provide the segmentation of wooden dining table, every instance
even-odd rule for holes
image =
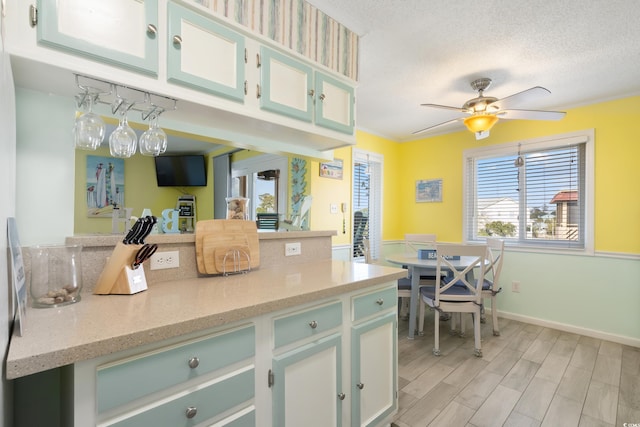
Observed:
[[[386,261],[395,264],[407,267],[411,280],[411,291],[409,317],[409,331],[408,338],[413,340],[417,329],[417,311],[419,299],[419,284],[421,276],[434,276],[436,271],[437,263],[437,259],[419,259],[417,253],[397,253],[386,256]],[[477,259],[477,257],[469,256],[461,256],[459,260],[450,260],[453,267],[459,270],[464,269],[473,264]],[[470,281],[474,280],[472,268],[467,275],[467,279]],[[448,266],[445,264],[441,265],[441,270],[449,270]]]

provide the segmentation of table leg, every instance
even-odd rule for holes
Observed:
[[[411,275],[411,293],[410,302],[409,325],[409,332],[408,339],[414,339],[415,332],[417,328],[417,308],[419,296],[419,286],[420,278],[419,269],[413,267],[409,267],[409,271]]]

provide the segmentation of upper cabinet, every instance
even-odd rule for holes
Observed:
[[[354,83],[346,77],[225,18],[220,17],[193,1],[173,0],[144,1],[138,0],[38,0],[37,8],[21,0],[7,0],[11,14],[7,21],[7,50],[11,54],[16,86],[72,97],[80,90],[72,83],[77,74],[177,99],[177,109],[163,113],[163,120],[171,120],[173,129],[214,139],[221,143],[268,153],[284,153],[321,159],[332,159],[332,149],[355,144],[354,123]],[[107,110],[99,114],[112,114]]]
[[[354,88],[326,74],[319,72],[315,72],[315,121],[316,125],[321,126],[341,132],[349,134],[353,133],[354,125],[354,107],[355,103]]]
[[[155,76],[158,72],[158,3],[154,1],[124,0],[112,0],[108,2],[101,0],[38,0],[37,18],[38,42],[49,46],[136,71]]]
[[[226,27],[219,24],[212,19],[174,3],[168,3],[168,24],[167,71],[169,81],[189,86],[198,90],[202,90],[240,102],[244,101],[245,40],[244,36]]]
[[[313,122],[317,125],[352,135],[354,126],[354,88],[300,61],[262,45],[261,50],[261,59],[258,64],[261,69],[260,107],[265,110],[271,111],[304,121]]]

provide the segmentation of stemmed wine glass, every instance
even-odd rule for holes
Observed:
[[[167,148],[167,135],[158,125],[158,118],[161,112],[153,112],[150,116],[149,129],[142,134],[139,142],[140,154],[147,156],[157,156],[165,152]]]
[[[124,158],[129,158],[135,153],[137,144],[137,136],[134,130],[129,126],[127,118],[127,113],[131,105],[126,106],[121,106],[120,113],[120,119],[118,127],[112,132],[109,138],[109,142],[110,152],[113,157]]]
[[[97,100],[98,94],[85,93],[82,97],[81,105],[88,104],[87,111],[76,118],[75,125],[73,129],[74,141],[75,148],[86,150],[96,150],[100,145],[104,139],[106,126],[102,118],[92,111],[93,105]]]

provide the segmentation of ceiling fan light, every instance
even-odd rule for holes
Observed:
[[[467,128],[472,132],[484,132],[490,130],[493,126],[498,120],[498,116],[487,114],[477,114],[468,117],[464,119],[464,123]]]

